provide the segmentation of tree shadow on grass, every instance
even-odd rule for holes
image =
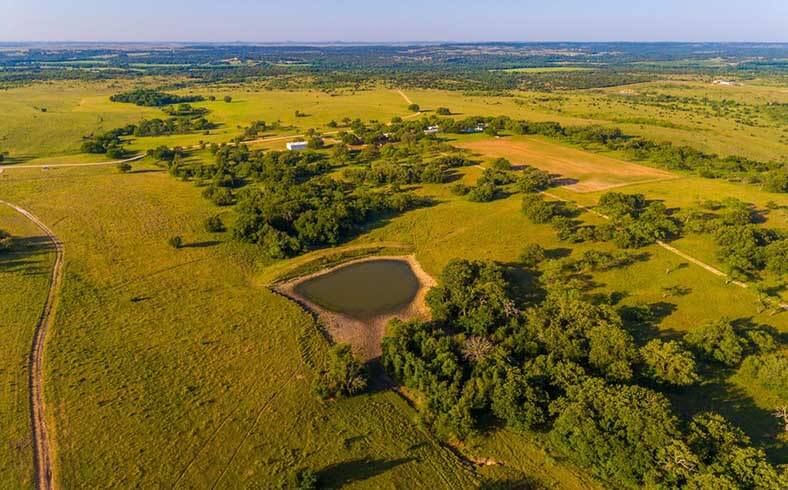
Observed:
[[[632,305],[622,306],[618,311],[623,321],[625,327],[633,337],[637,345],[641,346],[653,339],[658,337],[663,338],[675,338],[681,335],[679,332],[673,330],[661,328],[660,325],[662,321],[676,311],[677,305],[665,301],[649,304]]]
[[[6,272],[24,275],[35,275],[47,273],[48,269],[48,264],[39,260],[37,256],[55,251],[54,246],[48,237],[44,236],[34,236],[36,237],[13,238],[11,249],[4,251],[0,251],[0,272]]]
[[[340,488],[346,485],[361,482],[384,473],[401,465],[416,460],[411,457],[390,460],[366,458],[364,458],[332,464],[319,471],[319,479],[323,488]]]
[[[688,418],[705,411],[713,411],[719,413],[734,424],[742,429],[751,439],[754,446],[761,448],[766,452],[769,460],[775,464],[783,464],[788,463],[788,446],[777,439],[778,434],[783,430],[782,426],[769,410],[758,407],[750,396],[740,387],[724,380],[732,371],[714,366],[709,374],[712,380],[699,386],[689,388],[681,393],[669,394],[674,406],[679,413]]]
[[[222,241],[212,240],[210,241],[206,241],[198,242],[183,244],[181,248],[206,248],[215,246],[223,243]]]

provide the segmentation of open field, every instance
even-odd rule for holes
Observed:
[[[665,171],[570,148],[535,137],[510,137],[495,139],[486,138],[460,142],[457,146],[468,149],[487,158],[505,157],[515,166],[530,165],[550,173],[565,181],[564,188],[580,193],[602,191],[633,184],[674,179],[678,176]]]
[[[3,408],[0,418],[0,430],[6,443],[0,446],[0,486],[7,488],[33,486],[33,452],[30,435],[30,414],[28,380],[28,358],[33,340],[34,329],[46,297],[49,275],[54,256],[51,244],[41,231],[20,214],[5,205],[0,205],[0,221],[2,228],[13,235],[18,248],[11,254],[0,256],[0,316],[3,320],[0,335],[4,347],[0,359],[0,404]]]

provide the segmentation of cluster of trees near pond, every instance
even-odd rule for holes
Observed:
[[[578,260],[568,260],[545,269],[539,280],[545,291],[542,300],[518,298],[504,268],[492,262],[454,260],[448,264],[426,299],[434,320],[427,322],[392,322],[383,343],[383,365],[395,378],[424,397],[420,403],[423,421],[441,436],[462,438],[502,425],[516,431],[544,433],[552,449],[618,488],[648,486],[664,488],[786,488],[786,475],[769,463],[764,452],[752,446],[744,433],[717,413],[706,412],[684,419],[674,412],[665,393],[682,392],[702,381],[702,373],[710,369],[739,368],[756,383],[767,385],[782,378],[787,359],[779,354],[773,332],[766,328],[721,320],[704,325],[679,339],[652,339],[639,346],[613,306],[588,300],[566,275],[566,271],[627,263],[618,254],[589,254]],[[544,254],[533,245],[524,250],[524,259],[533,268]]]

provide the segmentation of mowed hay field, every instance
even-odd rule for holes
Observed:
[[[34,333],[34,328],[39,318],[46,296],[54,255],[50,242],[37,227],[10,207],[0,204],[0,228],[14,236],[14,251],[0,255],[0,340],[0,408],[0,432],[3,442],[0,446],[0,488],[23,488],[31,486],[33,481],[33,453],[30,435],[30,423],[28,377],[28,359]]]
[[[219,211],[206,203],[198,189],[151,167],[135,165],[139,171],[124,176],[109,168],[81,168],[17,171],[4,177],[3,196],[32,210],[64,241],[66,248],[65,278],[55,327],[49,337],[46,360],[46,394],[55,446],[57,479],[61,487],[161,486],[234,488],[274,486],[288,469],[302,465],[318,469],[328,485],[403,487],[474,488],[485,474],[524,478],[521,468],[546,485],[573,488],[593,487],[589,479],[555,461],[527,440],[518,441],[530,458],[504,467],[476,468],[419,427],[413,409],[393,391],[382,391],[334,403],[320,403],[311,392],[311,381],[324,360],[327,344],[310,317],[295,304],[258,285],[265,266],[253,250],[202,231],[202,219]],[[184,237],[185,247],[176,251],[165,242],[176,233]]]
[[[677,177],[667,171],[623,161],[603,155],[595,154],[550,142],[543,138],[515,136],[502,138],[475,138],[470,141],[462,141],[456,146],[470,150],[476,154],[489,158],[505,157],[515,166],[529,165],[547,171],[566,183],[565,188],[577,192],[589,192],[600,191],[637,183],[671,179]]]

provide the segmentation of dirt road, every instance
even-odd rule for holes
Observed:
[[[47,333],[54,322],[57,297],[62,278],[62,269],[64,257],[64,245],[50,229],[34,215],[19,206],[0,200],[0,204],[9,206],[30,220],[47,236],[54,246],[56,255],[50,280],[48,294],[41,315],[35,328],[33,341],[28,361],[31,422],[36,484],[38,489],[47,490],[54,488],[50,445],[46,423],[43,387],[43,359]]]

